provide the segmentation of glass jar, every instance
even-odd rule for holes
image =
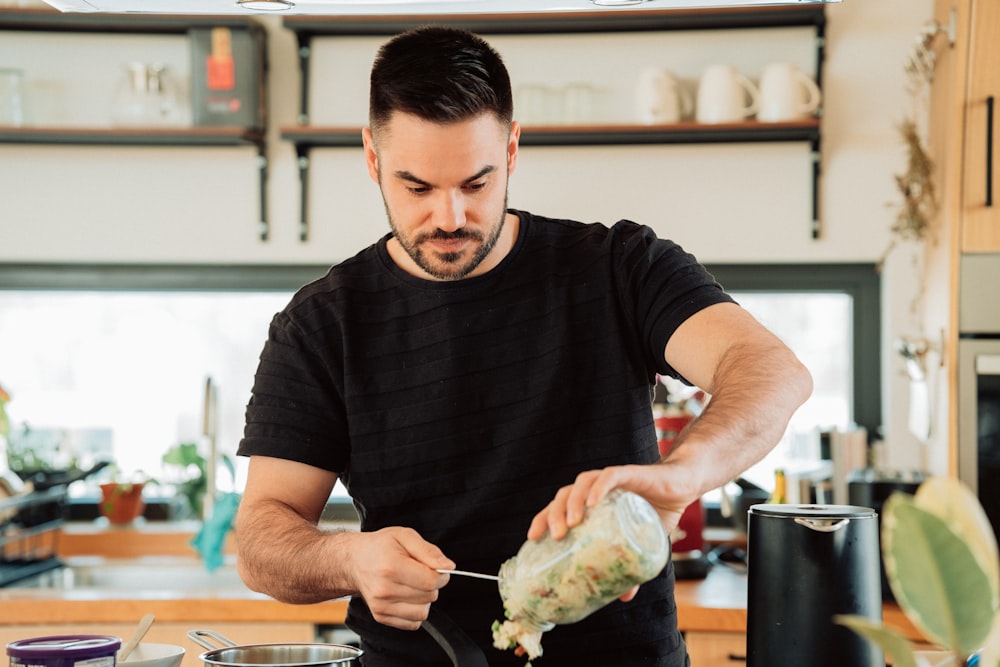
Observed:
[[[540,634],[557,625],[579,621],[633,588],[657,576],[667,564],[670,554],[670,542],[658,514],[646,500],[630,491],[614,490],[596,506],[588,509],[582,522],[571,529],[563,539],[555,540],[546,535],[543,539],[525,542],[516,555],[502,564],[499,574],[499,589],[508,618]]]

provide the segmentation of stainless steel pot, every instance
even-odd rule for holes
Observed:
[[[301,643],[238,645],[218,633],[208,630],[190,630],[187,635],[191,640],[209,650],[199,655],[199,659],[205,663],[206,667],[318,667],[329,665],[356,666],[360,664],[361,649],[344,645],[317,643]]]

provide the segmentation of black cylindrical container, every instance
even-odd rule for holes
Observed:
[[[854,614],[881,621],[882,609],[877,514],[870,508],[842,505],[794,505],[764,504],[750,507],[748,521],[748,586],[747,667],[777,667],[789,665],[816,667],[884,667],[884,656],[875,645],[833,620],[834,614]]]

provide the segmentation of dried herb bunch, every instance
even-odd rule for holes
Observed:
[[[931,222],[937,211],[937,199],[932,176],[934,165],[924,147],[915,122],[907,120],[899,128],[908,151],[908,158],[906,172],[895,176],[896,183],[903,200],[891,229],[894,234],[903,239],[910,240],[921,240],[925,238]]]

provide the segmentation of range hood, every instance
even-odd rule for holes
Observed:
[[[482,0],[44,0],[50,5],[64,12],[131,13],[189,15],[210,14],[296,14],[333,16],[370,15],[399,16],[434,15],[462,15],[552,13],[607,11],[624,10],[659,10],[734,7],[797,6],[841,1],[839,0]]]

